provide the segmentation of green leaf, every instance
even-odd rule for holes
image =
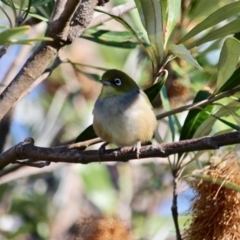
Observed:
[[[0,33],[0,45],[4,45],[10,43],[11,43],[11,38],[22,35],[23,34],[27,32],[30,28],[30,26],[19,26],[21,27],[16,27],[8,29]]]
[[[239,80],[240,78],[240,68],[237,68],[229,79],[218,89],[217,93],[218,93],[230,90],[230,89],[234,88],[240,84]]]
[[[44,4],[39,6],[35,6],[36,12],[34,12],[35,14],[39,16],[39,17],[36,18],[40,19],[41,16],[45,18],[45,19],[49,19],[53,11],[54,5],[55,5],[55,1],[53,0],[51,0],[49,1],[48,2]]]
[[[152,52],[155,58],[153,62],[157,64],[159,67],[161,63],[164,55],[163,45],[162,26],[162,15],[161,6],[159,0],[135,0],[142,23],[147,32],[151,47],[152,47]]]
[[[161,80],[159,81],[155,84],[148,88],[144,90],[145,93],[148,97],[150,102],[152,103],[159,94],[161,89],[162,89],[163,85],[164,85],[165,81]]]
[[[140,45],[146,53],[151,60],[153,61],[154,58],[152,52],[149,50],[138,36],[135,30],[124,20],[120,17],[114,15],[100,10],[99,9],[95,9],[96,12],[104,13],[104,14],[108,15],[120,23],[134,35],[136,39],[139,43]]]
[[[8,43],[9,44],[32,44],[32,42],[36,42],[47,41],[53,41],[53,39],[48,37],[38,37],[40,38],[26,39],[21,40],[15,39],[10,39]]]
[[[32,6],[36,7],[48,4],[49,2],[53,2],[53,0],[32,0]]]
[[[220,56],[218,67],[218,73],[216,90],[221,89],[226,83],[232,75],[236,69],[238,62],[240,54],[240,43],[237,39],[230,37],[232,38],[227,38],[224,43],[221,51]]]
[[[217,119],[211,115],[210,116],[209,118],[208,118],[203,122],[202,123],[196,131],[193,136],[193,138],[199,138],[207,135],[211,132],[212,128],[215,123]],[[226,117],[230,115],[233,115],[231,114],[239,109],[239,103],[235,101],[232,102],[224,106],[221,106],[216,112],[215,110],[214,116],[221,117],[225,116]]]
[[[237,125],[223,119],[213,114],[211,115],[216,118],[218,120],[225,124],[231,128],[236,130],[239,131],[240,131],[240,127]]]
[[[180,140],[182,140],[191,139],[196,131],[203,122],[208,118],[209,118],[211,111],[212,113],[213,106],[211,105],[207,105],[209,106],[206,106],[201,109],[194,109],[190,110],[186,118],[182,128],[180,136]],[[194,99],[193,103],[196,103],[207,99],[207,98],[212,95],[209,92],[200,90],[202,91],[199,91]]]
[[[201,45],[204,43],[217,39],[223,37],[227,36],[227,35],[236,33],[240,31],[240,19],[237,19],[216,30],[212,31],[208,34],[199,40],[191,44],[191,45],[187,47],[190,48]]]
[[[231,3],[220,8],[216,11],[213,13],[203,21],[192,29],[189,33],[184,36],[179,42],[180,43],[182,43],[193,37],[199,33],[221,22],[232,16],[237,15],[240,11],[240,1],[236,1],[236,2]]]
[[[178,21],[180,16],[181,5],[181,1],[179,0],[168,0],[168,14],[166,30],[165,41],[165,46],[166,46],[170,36]]]
[[[165,86],[163,86],[163,88],[161,90],[161,98],[163,106],[163,109],[166,111],[170,111],[171,109],[168,96],[167,95],[167,91]],[[173,117],[171,114],[169,117],[168,115],[168,121],[169,125],[172,135],[172,141],[174,141],[175,137],[175,129]]]
[[[75,143],[82,142],[93,139],[98,137],[95,132],[93,128],[93,125],[88,126],[77,138],[76,137]]]
[[[93,30],[91,29],[87,31],[80,37],[82,38],[102,44],[108,46],[123,48],[135,48],[139,43],[131,32],[127,31],[119,31],[99,30]],[[139,32],[137,32],[137,34],[140,39],[143,35],[143,34]]]
[[[236,184],[225,179],[222,179],[210,176],[197,174],[191,174],[191,176],[202,180],[208,182],[210,182],[214,184],[218,184],[221,188],[224,187],[240,192],[240,186]]]
[[[49,19],[38,14],[30,13],[28,15],[34,18],[47,22],[49,21]]]
[[[201,71],[203,70],[201,66],[198,63],[193,57],[190,52],[184,45],[180,44],[181,45],[172,45],[170,46],[170,50],[171,50],[173,54],[182,59],[186,61],[192,65],[193,65],[199,69]]]

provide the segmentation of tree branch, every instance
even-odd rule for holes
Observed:
[[[8,164],[14,163],[18,160],[28,159],[32,162],[46,160],[51,162],[55,162],[78,163],[85,164],[95,162],[99,162],[98,151],[94,150],[83,151],[83,150],[74,149],[73,145],[67,146],[64,148],[60,147],[48,148],[38,147],[34,145],[34,140],[31,138],[29,138],[24,141],[16,145],[0,155],[0,169],[5,168]],[[239,131],[211,137],[207,137],[176,142],[158,145],[142,146],[141,151],[140,158],[160,157],[165,158],[172,154],[204,150],[216,149],[223,146],[240,143],[240,133]],[[111,150],[106,150],[105,154],[101,156],[101,162],[118,161],[122,162],[126,162],[132,159],[136,159],[136,152],[131,149],[115,149]]]
[[[0,120],[8,112],[10,108],[14,105],[29,86],[44,72],[50,62],[57,53],[60,48],[69,43],[67,40],[70,28],[70,23],[75,12],[78,7],[81,6],[80,1],[81,0],[75,1],[58,0],[55,5],[52,17],[46,32],[46,37],[52,37],[53,41],[42,42],[36,50],[32,55],[26,62],[22,68],[16,76],[4,91],[0,95]],[[82,20],[86,22],[90,22],[92,15],[85,14],[82,12],[83,16],[84,16]],[[93,3],[92,5],[93,0],[86,0],[87,2],[91,7],[93,12]]]
[[[158,120],[174,114],[198,108],[203,107],[223,98],[228,97],[239,91],[240,91],[240,86],[236,87],[227,91],[220,93],[205,100],[198,102],[186,105],[183,106],[166,112],[159,114],[156,117]]]

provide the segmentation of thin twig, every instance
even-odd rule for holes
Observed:
[[[189,110],[198,108],[203,107],[212,103],[223,98],[228,97],[239,91],[240,91],[240,86],[239,86],[225,92],[220,93],[216,95],[215,96],[199,102],[186,105],[183,106],[175,109],[171,110],[170,111],[159,114],[156,116],[158,120],[174,114]]]
[[[129,11],[135,8],[136,7],[135,2],[129,2],[131,3],[126,3],[115,7],[108,13],[118,16],[120,16]],[[100,15],[92,19],[91,23],[88,25],[86,29],[92,28],[102,24],[107,21],[108,21],[112,19],[109,15],[103,14]]]
[[[178,197],[177,193],[178,179],[179,181],[178,175],[179,177],[179,169],[177,168],[173,169],[172,168],[173,184],[173,194],[172,207],[171,207],[173,219],[176,231],[176,239],[178,240],[182,240],[181,233],[180,235],[180,230],[178,222],[178,214],[177,197]]]

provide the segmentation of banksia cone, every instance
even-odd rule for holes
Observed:
[[[195,172],[192,176],[199,176],[192,181],[190,183],[195,192],[190,209],[192,215],[192,219],[188,229],[184,231],[183,238],[185,240],[235,240],[240,239],[240,193],[233,189],[235,184],[240,186],[240,163],[237,155],[233,152],[227,152],[211,158],[210,166],[204,168],[196,174]]]
[[[106,216],[98,217],[90,216],[92,217],[87,217],[82,219],[75,227],[74,234],[74,240],[132,240],[131,235],[129,231],[121,220],[114,218]]]

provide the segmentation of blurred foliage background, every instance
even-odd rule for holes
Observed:
[[[105,69],[117,68],[127,72],[144,90],[157,81],[163,81],[164,86],[153,104],[156,115],[193,102],[200,101],[238,86],[239,33],[239,1],[223,0],[189,0],[175,1],[160,0],[154,2],[161,3],[162,13],[157,12],[157,20],[162,21],[162,33],[157,29],[153,35],[160,34],[162,39],[161,55],[154,56],[151,62],[147,51],[156,53],[149,31],[142,23],[144,14],[139,10],[141,1],[136,1],[138,7],[122,15],[124,24],[113,19],[93,28],[87,29],[81,37],[71,45],[65,47],[60,53],[63,63],[55,69],[49,78],[34,88],[11,111],[11,129],[4,146],[5,150],[30,136],[34,138],[36,145],[44,147],[55,146],[73,141],[84,129],[92,123],[92,109],[101,87],[98,81]],[[96,163],[81,165],[54,163],[42,169],[26,167],[20,167],[0,178],[0,239],[71,239],[71,230],[74,225],[89,216],[118,216],[132,233],[134,239],[175,239],[175,229],[171,215],[172,193],[172,180],[171,168],[179,157],[184,167],[178,189],[179,224],[182,231],[186,225],[186,220],[191,218],[187,211],[192,195],[192,191],[184,177],[190,174],[192,170],[202,167],[213,153],[209,151],[192,153],[183,156],[173,156],[168,159],[153,159],[137,160],[126,163]],[[0,4],[0,15],[2,31],[0,35],[0,45],[7,47],[7,53],[0,59],[1,83],[3,88],[9,83],[42,39],[54,4],[52,0],[40,1],[13,1],[2,0]],[[194,113],[185,111],[159,120],[154,143],[169,142],[238,130],[239,118],[239,100],[237,94],[233,97],[225,98]],[[130,1],[112,0],[99,10],[107,12],[119,5],[123,6]],[[18,26],[14,21],[21,8],[24,19],[32,27]],[[125,23],[129,24],[145,47],[140,46],[139,42]],[[158,74],[164,63],[167,74]],[[190,30],[197,26],[200,27],[190,37]],[[212,19],[207,18],[217,11],[216,17]],[[236,4],[224,10],[226,4]],[[206,19],[204,26],[198,24]],[[95,17],[103,13],[95,12]],[[99,145],[90,147],[97,149]],[[194,114],[194,119],[189,114]]]

